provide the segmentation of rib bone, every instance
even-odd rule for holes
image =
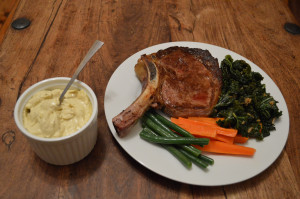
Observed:
[[[129,107],[124,110],[119,114],[113,118],[113,124],[119,136],[123,137],[127,135],[129,131],[127,131],[132,125],[136,123],[139,118],[146,112],[151,105],[153,101],[153,96],[158,86],[159,80],[159,75],[157,66],[147,57],[142,55],[140,64],[136,65],[135,70],[138,77],[142,83],[143,87],[142,93],[140,95]]]

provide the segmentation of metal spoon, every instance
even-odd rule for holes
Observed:
[[[72,84],[82,70],[85,66],[87,63],[96,52],[101,48],[104,43],[98,40],[96,40],[93,45],[88,52],[84,58],[81,62],[74,74],[73,76],[63,91],[59,98],[59,106],[62,102],[63,98],[65,94]]]

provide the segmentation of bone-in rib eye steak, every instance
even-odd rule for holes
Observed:
[[[177,117],[200,116],[208,116],[217,102],[221,91],[222,81],[222,74],[217,59],[212,56],[209,51],[196,48],[180,47],[174,46],[149,55],[142,55],[135,67],[135,71],[137,76],[143,85],[143,89],[141,95],[125,110],[113,118],[113,124],[119,136],[123,137],[128,133],[127,129],[135,123],[145,112],[150,107],[161,110],[170,116]]]

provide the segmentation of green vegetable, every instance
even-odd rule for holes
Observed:
[[[166,131],[170,133],[169,134],[173,135],[174,132],[167,126],[159,120],[156,116],[157,113],[155,111],[151,110],[150,110],[146,112],[145,115],[145,116],[149,118],[155,123]],[[177,135],[176,133],[176,137],[180,137]]]
[[[161,136],[166,137],[175,137],[174,135],[170,134],[171,133],[167,131],[162,128],[158,125],[145,115],[142,117],[142,121],[145,125],[145,128],[148,127],[154,131]]]
[[[162,129],[161,129],[155,125],[155,123],[150,120],[152,119],[147,119],[146,122],[148,124],[145,128],[144,126],[144,131],[148,132],[149,134],[152,130],[150,129],[153,129],[153,131],[163,137],[168,137],[170,138],[175,137],[167,133]],[[189,145],[178,145],[178,147],[182,148],[182,149],[191,154],[197,157],[198,156],[201,154],[201,151],[197,149],[196,148]],[[151,126],[153,127],[150,127]]]
[[[170,145],[166,145],[162,144],[161,146],[167,150],[183,164],[186,168],[190,169],[192,165],[192,163],[190,159],[188,158],[181,152],[176,148],[175,147]],[[143,134],[145,133],[151,136],[158,136],[157,134],[150,130],[151,131],[145,131],[143,129],[141,133]]]
[[[214,160],[211,158],[202,154],[199,156],[199,159],[203,160],[205,162],[210,165],[213,165],[214,164]]]
[[[218,124],[223,127],[228,127],[237,129],[240,134],[245,137],[252,137],[261,140],[266,136],[270,135],[270,131],[275,129],[274,123],[275,119],[280,117],[282,113],[277,106],[277,101],[268,93],[266,91],[265,85],[260,82],[264,79],[260,73],[251,71],[251,68],[249,64],[242,60],[233,60],[231,56],[227,55],[221,63],[221,66],[223,82],[222,89],[219,101],[215,106],[211,116],[216,117],[221,117],[226,119],[217,121]]]
[[[176,128],[176,126],[180,128],[180,127],[173,123],[154,111],[147,111],[142,120],[145,128],[143,129],[146,131],[151,130],[147,127],[145,126],[151,125],[153,129],[157,129],[158,128],[160,132],[160,135],[166,137],[181,137],[175,133],[171,130],[163,123],[160,121],[163,121],[171,126]],[[202,152],[196,148],[192,146],[182,146],[181,145],[182,149],[203,161],[207,164],[212,165],[214,164],[214,160],[213,159],[202,154],[199,154]],[[160,120],[157,119],[160,118]],[[196,153],[199,152],[198,154]]]
[[[162,137],[150,135],[147,132],[143,131],[140,133],[140,137],[145,140],[153,143],[166,144],[194,144],[207,145],[209,141],[209,139],[205,138],[195,138],[177,137]]]
[[[155,116],[151,117],[151,119],[154,118],[159,121],[166,126],[171,129],[172,129],[178,133],[185,137],[195,137],[192,135],[187,131],[180,127],[164,117],[159,114],[155,112],[155,113],[152,114]]]
[[[182,153],[187,157],[195,164],[200,167],[205,169],[206,167],[207,169],[208,165],[205,161],[203,161],[200,159],[190,154],[183,150],[180,150],[181,152]]]

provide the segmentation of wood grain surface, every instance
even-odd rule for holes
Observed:
[[[12,21],[13,15],[14,17],[15,11],[16,9],[20,0],[1,0],[0,5],[0,44],[2,43],[3,39],[4,36]]]
[[[244,1],[210,0],[197,1],[155,0],[146,1],[132,0],[89,0],[75,1],[59,0],[20,0],[13,19],[26,16],[31,22],[31,26],[21,31],[8,28],[0,48],[0,136],[0,198],[204,198],[299,198],[300,191],[300,125],[299,121],[300,115],[300,35],[292,35],[286,32],[283,27],[286,22],[297,23],[286,1],[274,0],[248,0]],[[115,69],[127,58],[136,52],[150,46],[171,41],[192,41],[208,43],[229,49],[247,58],[262,68],[274,81],[281,91],[288,105],[290,120],[290,129],[288,141],[282,153],[273,165],[257,176],[243,182],[231,185],[214,187],[193,186],[169,180],[150,171],[135,161],[120,147],[111,134],[106,121],[103,108],[105,88]],[[47,78],[61,76],[71,77],[83,57],[96,38],[106,43],[96,54],[77,78],[88,84],[96,93],[99,105],[98,124],[98,140],[94,149],[84,160],[69,166],[53,166],[42,161],[34,153],[25,138],[14,124],[13,113],[16,100],[30,85]]]

